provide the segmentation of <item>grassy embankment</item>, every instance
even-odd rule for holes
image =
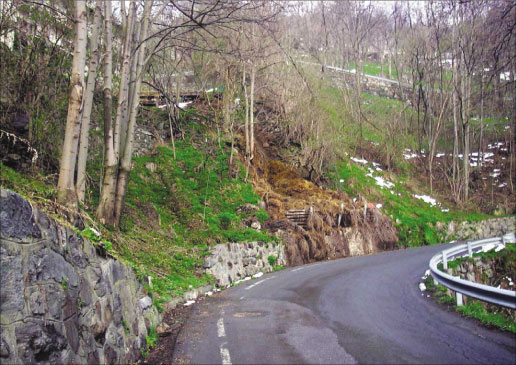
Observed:
[[[419,177],[420,173],[415,165],[403,157],[404,148],[417,149],[417,142],[413,136],[393,125],[393,121],[402,118],[403,105],[400,101],[367,94],[362,94],[363,112],[369,122],[363,122],[364,147],[358,145],[359,126],[349,121],[350,115],[343,109],[342,92],[338,89],[324,84],[319,90],[318,100],[323,117],[328,118],[341,134],[339,142],[342,148],[338,161],[328,175],[332,181],[332,188],[345,191],[350,197],[364,196],[370,202],[383,204],[380,210],[392,218],[399,231],[400,243],[406,246],[416,246],[441,243],[444,239],[437,233],[436,222],[463,221],[473,221],[489,218],[485,215],[471,211],[456,210],[451,206],[433,206],[415,197],[414,195],[429,195],[428,188]],[[360,157],[360,150],[368,149],[367,155],[371,156],[371,160],[364,164],[352,162],[350,157]],[[384,162],[388,154],[392,168],[387,172],[383,166],[381,171],[373,163],[376,156]],[[433,197],[439,201],[446,202],[446,193],[434,191]],[[377,182],[381,179],[393,183],[393,187],[380,187]],[[412,111],[408,110],[408,116]]]
[[[436,285],[432,277],[428,276],[425,282],[428,291],[439,303],[447,305],[466,317],[477,319],[486,326],[497,328],[514,333],[516,333],[516,319],[510,316],[510,310],[501,308],[494,305],[490,305],[474,299],[468,298],[467,303],[463,306],[456,306],[456,299],[449,295],[447,288],[439,284]],[[448,262],[448,268],[454,270],[458,268],[464,261],[470,261],[474,264],[477,257],[482,261],[487,262],[491,262],[495,261],[497,264],[496,276],[498,280],[495,279],[494,285],[502,278],[511,277],[513,281],[516,277],[516,246],[513,244],[508,244],[504,250],[497,252],[494,249],[487,252],[474,253],[472,258],[459,258]],[[442,263],[438,269],[442,270]]]
[[[229,153],[225,148],[221,148],[203,123],[189,124],[192,134],[183,141],[176,142],[176,160],[169,145],[159,146],[151,155],[133,158],[133,166],[128,187],[125,208],[119,230],[100,226],[93,221],[94,212],[98,199],[98,190],[92,187],[83,212],[91,218],[85,222],[101,232],[101,237],[97,237],[89,227],[80,233],[95,242],[103,243],[113,254],[133,267],[139,275],[151,275],[153,286],[151,292],[158,307],[171,296],[180,294],[192,287],[196,287],[209,283],[212,279],[203,273],[202,264],[212,245],[226,242],[271,241],[275,238],[262,231],[256,231],[242,224],[241,220],[253,214],[262,222],[269,217],[264,209],[251,213],[239,212],[237,208],[246,203],[257,204],[258,198],[250,184],[243,181],[245,173],[235,158],[235,167],[228,167]],[[44,208],[55,200],[56,194],[54,182],[41,174],[21,174],[1,164],[1,186],[14,190]],[[98,181],[99,166],[89,166],[89,173],[93,181]],[[185,119],[191,118],[191,113]]]

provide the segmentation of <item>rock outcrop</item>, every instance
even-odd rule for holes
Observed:
[[[151,300],[135,276],[132,269],[119,261],[101,255],[93,245],[70,229],[62,226],[34,207],[16,193],[2,188],[0,198],[0,275],[2,284],[0,291],[0,363],[129,363],[137,360],[145,344],[149,327],[158,325],[159,316]]]

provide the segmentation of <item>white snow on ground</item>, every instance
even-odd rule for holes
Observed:
[[[384,170],[380,168],[381,165],[380,164],[376,162],[372,162],[373,166],[375,167],[376,171],[382,171]]]
[[[412,152],[410,149],[406,148],[405,149],[403,155],[405,159],[411,159],[417,157],[417,154]]]
[[[442,208],[441,211],[444,212],[449,212],[449,209],[447,208]]]
[[[367,164],[368,162],[367,160],[354,157],[349,158],[355,162],[363,164]]]
[[[213,295],[213,291],[210,291],[206,292],[206,295],[209,296]]]
[[[416,194],[413,196],[424,201],[427,203],[432,204],[430,205],[435,206],[437,203],[436,199],[433,198],[429,196],[425,195],[418,195]]]
[[[445,153],[437,153],[435,157],[438,158],[445,156]]]
[[[206,93],[210,93],[214,91],[214,90],[215,89],[211,88],[207,90],[205,90]]]
[[[189,306],[195,303],[195,302],[194,300],[191,300],[187,301],[185,304],[184,302],[184,306]]]
[[[378,209],[382,208],[383,204],[379,203],[377,204],[376,205],[377,210]]]
[[[344,183],[344,179],[340,179],[339,181],[340,183]]]
[[[493,169],[493,173],[490,174],[491,177],[495,178],[499,176],[500,174],[500,169]]]
[[[260,272],[252,276],[254,278],[261,278],[259,277],[263,276],[263,272]]]
[[[422,290],[422,292],[426,290],[426,285],[423,283],[419,283],[419,288],[421,292]]]
[[[188,105],[192,103],[192,101],[188,101],[190,102],[186,102],[178,103],[178,105],[180,108],[184,108]]]
[[[500,73],[500,80],[509,81],[510,81],[510,73],[511,72],[508,71]]]
[[[488,144],[488,149],[493,149],[503,147],[505,144],[505,142],[496,142],[492,144]]]
[[[497,186],[501,188],[508,186],[507,185],[507,183],[505,182],[499,185]]]
[[[493,249],[495,249],[495,252],[498,252],[506,248],[505,247],[505,246],[500,244],[494,243],[490,243],[492,244],[483,245],[481,251],[482,252],[487,252]]]
[[[374,178],[376,182],[377,185],[381,187],[390,188],[394,187],[395,184],[389,181],[387,181],[380,176],[375,176]]]

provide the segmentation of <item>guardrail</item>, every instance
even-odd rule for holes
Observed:
[[[446,271],[448,261],[460,257],[468,256],[472,257],[475,252],[482,250],[485,245],[504,245],[510,242],[516,242],[515,234],[511,233],[503,236],[467,242],[466,244],[461,244],[441,252],[432,257],[429,263],[430,271],[431,275],[437,283],[441,284],[457,293],[457,305],[462,305],[462,295],[464,295],[512,309],[516,309],[516,292],[511,290],[501,289],[494,287],[465,280],[448,274],[438,269],[438,264],[443,263],[443,267]]]

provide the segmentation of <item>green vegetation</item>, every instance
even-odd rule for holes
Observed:
[[[66,277],[62,277],[61,280],[61,286],[64,291],[67,290],[68,286],[68,279]]]
[[[142,351],[142,355],[144,358],[147,357],[151,348],[154,347],[158,339],[158,336],[156,330],[154,326],[150,327],[148,335],[147,334],[145,338],[146,340],[146,346],[140,351]]]
[[[93,228],[89,227],[77,232],[93,243],[102,246],[110,253],[132,266],[138,276],[152,276],[152,287],[147,287],[158,310],[171,296],[180,295],[187,290],[212,282],[212,278],[203,273],[202,265],[211,245],[226,242],[242,242],[255,241],[274,242],[277,238],[263,231],[256,231],[244,225],[241,221],[254,215],[262,222],[268,218],[267,212],[261,209],[251,213],[240,212],[237,208],[247,203],[256,205],[259,200],[250,183],[244,183],[245,170],[236,163],[232,168],[228,166],[229,155],[218,145],[216,135],[210,135],[201,122],[194,125],[196,130],[190,140],[176,142],[176,160],[170,147],[160,145],[152,155],[134,158],[121,226],[119,231],[100,226]],[[47,203],[52,207],[55,191],[54,184],[38,174],[20,174],[0,163],[2,186],[13,189],[32,201]],[[85,213],[93,217],[94,211],[90,208],[97,205],[98,196],[94,195],[92,189]],[[95,165],[88,173],[98,182],[98,169]],[[93,221],[90,217],[86,217],[87,224]],[[194,116],[190,110],[189,118]],[[207,141],[203,135],[210,136]]]
[[[474,300],[470,300],[467,304],[461,307],[456,307],[456,310],[460,312],[463,316],[478,319],[485,325],[494,327],[514,333],[516,333],[516,321],[507,318],[500,313],[489,313],[482,304],[481,302]]]
[[[274,267],[278,259],[278,257],[274,255],[269,255],[268,258],[268,263],[273,267]]]
[[[443,212],[440,207],[431,205],[413,196],[417,193],[417,186],[411,187],[415,183],[407,176],[397,177],[391,173],[374,171],[373,176],[377,176],[396,183],[392,188],[379,187],[368,169],[374,169],[373,164],[361,165],[353,163],[348,159],[339,162],[333,172],[329,174],[335,189],[343,190],[351,197],[355,197],[359,194],[365,197],[368,201],[383,203],[381,210],[392,218],[395,225],[399,232],[400,243],[408,247],[442,243],[444,238],[439,233],[436,227],[436,222],[462,221],[466,220],[471,221],[481,220],[488,217],[482,214],[455,211]],[[345,183],[340,183],[341,178]]]
[[[432,277],[428,276],[425,281],[427,292],[431,293],[432,297],[436,299],[438,303],[444,304],[458,312],[465,317],[477,319],[485,325],[514,333],[516,333],[516,321],[508,315],[504,315],[500,307],[494,306],[489,306],[490,310],[489,312],[486,308],[486,304],[474,299],[468,298],[467,303],[463,306],[456,306],[456,299],[448,294],[448,289],[442,285],[438,284],[436,285]],[[496,308],[495,311],[491,311],[493,307]]]

